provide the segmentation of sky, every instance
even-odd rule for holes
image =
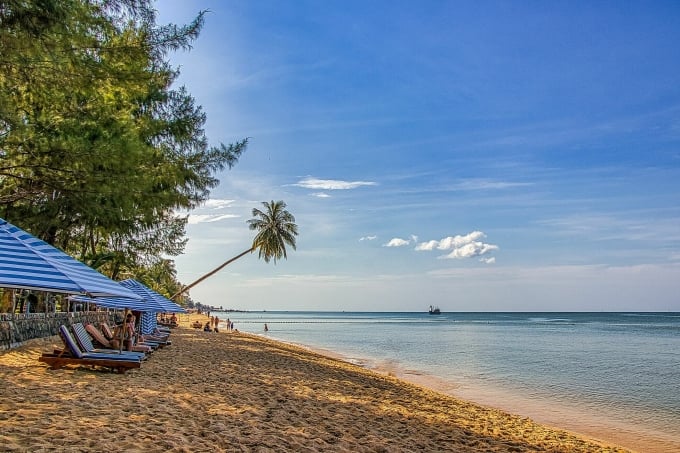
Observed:
[[[246,222],[263,201],[284,200],[298,225],[297,250],[288,249],[288,260],[266,263],[254,254],[241,258],[190,290],[193,300],[216,307],[249,310],[426,311],[431,303],[446,311],[680,311],[680,2],[592,2],[400,1],[160,0],[156,4],[158,24],[188,24],[200,10],[208,10],[203,30],[191,50],[170,54],[169,60],[181,73],[175,86],[184,85],[207,116],[205,131],[212,146],[249,138],[249,147],[234,168],[217,174],[221,182],[204,205],[188,213],[186,253],[175,258],[179,280],[187,284],[251,246],[253,235]]]

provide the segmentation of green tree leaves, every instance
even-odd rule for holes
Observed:
[[[201,12],[189,25],[157,25],[150,0],[5,0],[0,6],[0,213],[45,240],[99,267],[112,276],[163,263],[164,257],[180,254],[185,244],[184,231],[186,220],[175,215],[177,209],[190,209],[205,201],[219,182],[214,174],[235,164],[247,145],[247,139],[228,145],[210,146],[204,132],[205,114],[184,87],[171,88],[178,74],[165,59],[170,51],[189,48],[198,35],[204,20]]]
[[[249,228],[257,233],[249,249],[226,261],[216,268],[205,274],[173,295],[172,299],[176,298],[201,282],[218,272],[229,264],[258,249],[258,257],[268,262],[272,259],[275,264],[278,259],[287,258],[286,244],[295,250],[296,247],[296,238],[298,231],[294,216],[284,208],[288,207],[284,201],[272,201],[270,202],[262,202],[265,211],[255,208],[252,211],[253,218],[247,221]]]
[[[253,248],[258,250],[259,257],[268,262],[272,259],[275,264],[278,259],[287,258],[286,244],[295,250],[296,246],[296,237],[298,233],[297,227],[294,216],[284,208],[288,207],[284,201],[272,201],[269,203],[263,202],[264,211],[256,208],[252,210],[253,219],[248,220],[249,228],[258,232],[253,241]]]

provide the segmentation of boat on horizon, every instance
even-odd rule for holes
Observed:
[[[441,314],[440,308],[432,305],[430,305],[429,310],[429,314],[432,315],[437,315]]]

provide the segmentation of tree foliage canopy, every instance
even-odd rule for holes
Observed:
[[[253,219],[248,220],[249,229],[258,231],[253,241],[253,248],[258,250],[259,257],[268,262],[272,259],[276,264],[276,261],[282,258],[287,258],[287,252],[286,245],[296,250],[296,237],[298,233],[298,229],[295,223],[295,218],[290,212],[286,210],[287,205],[283,200],[275,201],[273,200],[269,203],[263,202],[264,211],[257,208],[253,208],[252,213]]]
[[[257,232],[250,247],[238,255],[226,261],[216,268],[205,274],[176,293],[170,299],[174,299],[216,273],[231,263],[258,249],[258,257],[268,263],[271,259],[275,262],[282,258],[287,259],[287,245],[296,250],[296,237],[298,233],[298,228],[293,215],[286,210],[287,204],[281,200],[272,202],[262,202],[264,210],[256,208],[252,210],[252,218],[247,221],[249,229]]]
[[[150,0],[1,0],[0,5],[0,210],[1,216],[116,278],[120,274],[167,265],[162,256],[175,256],[183,251],[186,219],[175,214],[178,209],[190,209],[205,201],[219,181],[214,174],[235,164],[246,147],[247,138],[230,145],[209,146],[204,130],[205,114],[184,87],[172,88],[179,72],[167,63],[168,52],[189,48],[200,32],[205,15],[201,12],[189,25],[158,25]]]

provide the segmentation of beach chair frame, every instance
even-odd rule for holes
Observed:
[[[63,324],[59,329],[59,335],[64,345],[64,349],[58,353],[44,353],[38,359],[39,362],[46,363],[52,369],[59,369],[66,365],[79,365],[94,366],[108,368],[120,374],[124,374],[127,370],[141,367],[141,363],[139,359],[135,359],[128,357],[115,356],[107,354],[85,353],[81,351],[66,327]]]
[[[123,350],[123,351],[107,348],[95,348],[91,338],[85,327],[82,323],[76,323],[71,326],[76,340],[82,351],[89,353],[109,353],[116,354],[133,358],[145,359],[147,355],[143,352],[139,352]]]

